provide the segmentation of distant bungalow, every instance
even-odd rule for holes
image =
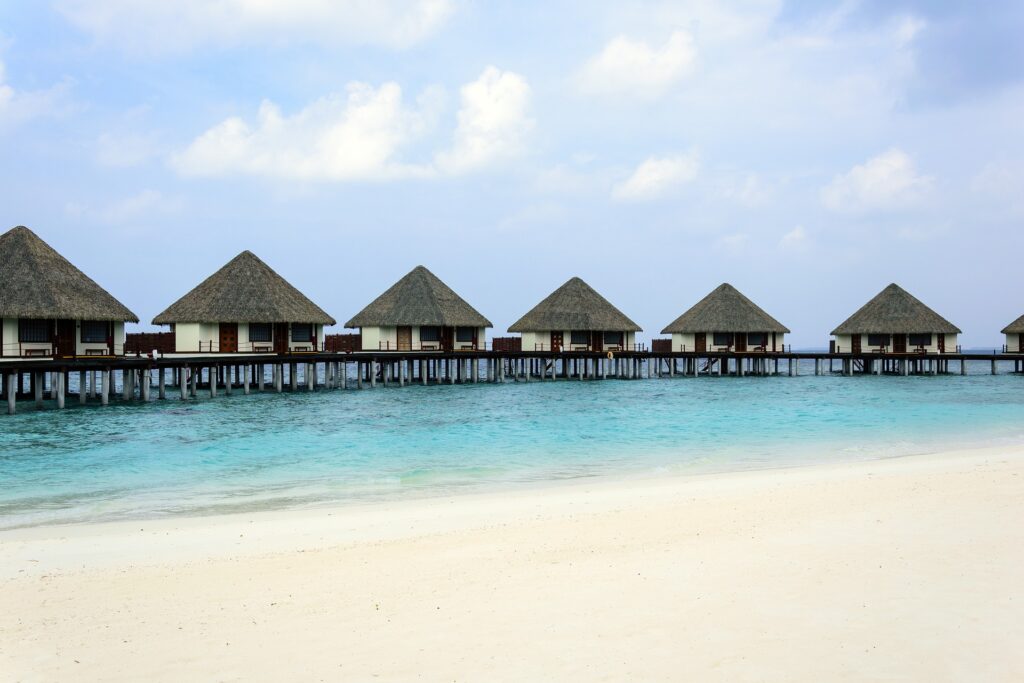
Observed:
[[[895,353],[952,353],[958,351],[958,335],[962,331],[896,284],[890,284],[832,332],[834,351],[840,353],[890,352]]]
[[[0,236],[0,347],[2,356],[103,356],[123,354],[124,322],[138,322],[137,316],[27,228],[19,225]]]
[[[768,352],[784,351],[784,336],[791,331],[768,314],[730,284],[723,283],[662,330],[663,334],[672,334],[671,351],[678,352],[732,351],[741,352],[755,351]]]
[[[635,332],[642,331],[640,327],[578,277],[573,277],[543,300],[509,328],[509,332],[522,334],[521,347],[523,351],[578,351],[635,350]]]
[[[303,351],[316,351],[324,349],[324,325],[333,325],[336,321],[251,252],[245,250],[152,320],[155,325],[170,325],[175,335],[175,351],[179,353],[209,352],[226,353],[245,353]]]
[[[346,328],[359,328],[361,337],[361,348],[365,351],[386,351],[481,350],[486,348],[486,329],[492,327],[492,323],[483,316],[425,267],[417,266],[345,324]]]
[[[1006,344],[1005,351],[1009,353],[1024,353],[1024,314],[1002,330],[1002,333],[1006,335]]]

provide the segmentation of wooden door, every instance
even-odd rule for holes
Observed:
[[[906,353],[907,349],[907,338],[905,334],[893,334],[893,353]]]
[[[599,352],[603,351],[603,340],[604,332],[591,332],[591,341],[590,348],[592,351]]]
[[[412,330],[411,326],[399,326],[397,329],[397,349],[401,351],[408,351],[412,349]]]
[[[937,335],[937,345],[939,353],[945,353],[945,334],[941,333]]]
[[[746,333],[736,333],[734,337],[735,347],[735,352],[747,352],[747,342]]]
[[[851,338],[851,352],[854,354],[860,354],[862,351],[862,334],[854,334]]]
[[[76,323],[72,320],[58,320],[55,343],[55,352],[57,356],[71,357],[75,355],[76,347]]]
[[[275,353],[286,353],[288,349],[288,323],[275,323],[273,327],[273,348]]]
[[[218,348],[220,353],[232,353],[238,351],[238,323],[220,323],[219,328],[219,344]]]
[[[453,327],[441,327],[441,346],[443,350],[449,352],[453,350],[454,346],[455,331]]]
[[[706,333],[696,333],[695,338],[695,351],[698,353],[702,353],[706,351]]]
[[[563,332],[556,332],[552,331],[550,337],[551,335],[551,351],[555,352],[559,352],[562,350],[563,342]]]

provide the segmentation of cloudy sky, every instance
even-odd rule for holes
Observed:
[[[494,322],[498,333],[570,276],[580,275],[642,325],[648,338],[719,283],[730,281],[791,328],[796,346],[824,346],[833,327],[892,280],[901,284],[964,329],[968,347],[1001,343],[997,330],[1024,311],[1024,228],[1024,10],[1019,2],[699,0],[674,2],[474,2],[470,0],[58,0],[0,4],[0,226],[28,225],[147,320],[243,249],[251,249],[342,322],[418,263],[429,267]]]

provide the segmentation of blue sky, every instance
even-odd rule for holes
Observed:
[[[791,328],[796,346],[824,346],[833,327],[892,280],[900,283],[965,330],[965,346],[1001,344],[998,330],[1024,311],[1019,269],[1024,213],[1024,11],[1020,3],[860,2],[472,2],[461,0],[181,0],[172,4],[123,0],[60,0],[0,5],[0,225],[28,225],[147,320],[244,248],[251,249],[342,322],[418,263],[428,266],[495,323],[497,334],[568,277],[579,274],[643,326],[648,338],[719,283],[730,281]]]

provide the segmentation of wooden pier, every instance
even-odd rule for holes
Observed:
[[[79,404],[175,399],[188,400],[205,394],[211,397],[236,393],[317,391],[419,385],[705,377],[790,376],[808,374],[917,376],[967,374],[969,363],[994,375],[1003,368],[1013,373],[1024,374],[1024,354],[998,353],[900,354],[847,354],[824,352],[793,352],[775,353],[622,351],[618,352],[455,351],[451,352],[379,352],[275,354],[213,354],[186,356],[41,358],[0,360],[0,393],[10,415],[15,413],[19,402],[42,408],[50,402],[58,408]]]

